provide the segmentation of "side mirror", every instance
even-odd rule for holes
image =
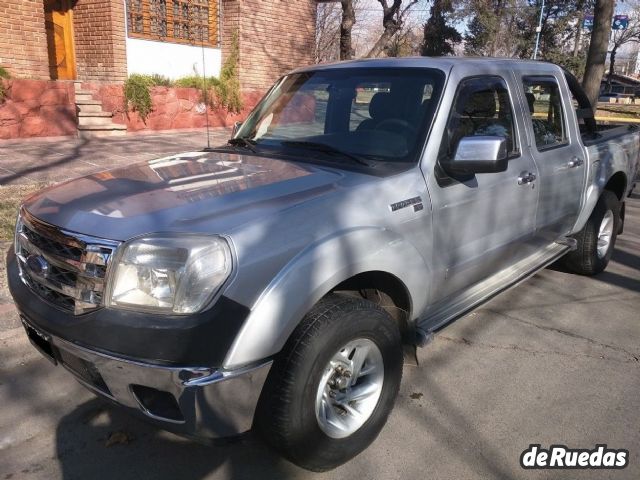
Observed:
[[[463,137],[459,142],[455,153],[453,159],[441,165],[447,173],[458,174],[494,173],[505,171],[508,166],[508,155],[506,143],[506,139],[502,137],[490,136],[471,136],[467,137]]]
[[[231,137],[234,138],[241,127],[243,123],[238,121],[236,121],[233,126],[232,133]]]

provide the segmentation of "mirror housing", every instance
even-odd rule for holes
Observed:
[[[459,142],[453,158],[442,164],[443,169],[448,173],[460,175],[467,175],[481,173],[493,173],[502,172],[506,170],[508,166],[508,155],[506,143],[506,139],[502,137],[492,136],[470,136],[462,138]]]
[[[244,122],[236,121],[233,126],[232,131],[231,138],[234,138],[241,127],[243,123]]]

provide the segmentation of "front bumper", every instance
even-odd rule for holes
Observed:
[[[206,368],[166,367],[120,358],[97,352],[79,346],[40,330],[23,317],[23,323],[31,343],[47,358],[55,364],[61,365],[71,372],[81,383],[94,392],[144,417],[162,428],[181,435],[203,439],[213,439],[234,436],[250,430],[259,396],[271,366],[271,361],[233,371]]]

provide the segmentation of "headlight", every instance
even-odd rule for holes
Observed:
[[[138,239],[122,245],[115,258],[106,297],[106,306],[152,311],[157,313],[178,314],[187,314],[197,312],[203,309],[229,276],[232,268],[232,258],[228,243],[222,237],[208,236],[184,236],[155,235]]]

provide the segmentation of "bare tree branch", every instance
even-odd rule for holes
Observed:
[[[394,0],[390,7],[387,0],[378,0],[383,9],[383,32],[372,48],[366,56],[369,57],[379,57],[389,45],[392,39],[397,32],[401,30],[409,10],[420,0],[409,0],[407,4],[402,9],[403,0]]]

